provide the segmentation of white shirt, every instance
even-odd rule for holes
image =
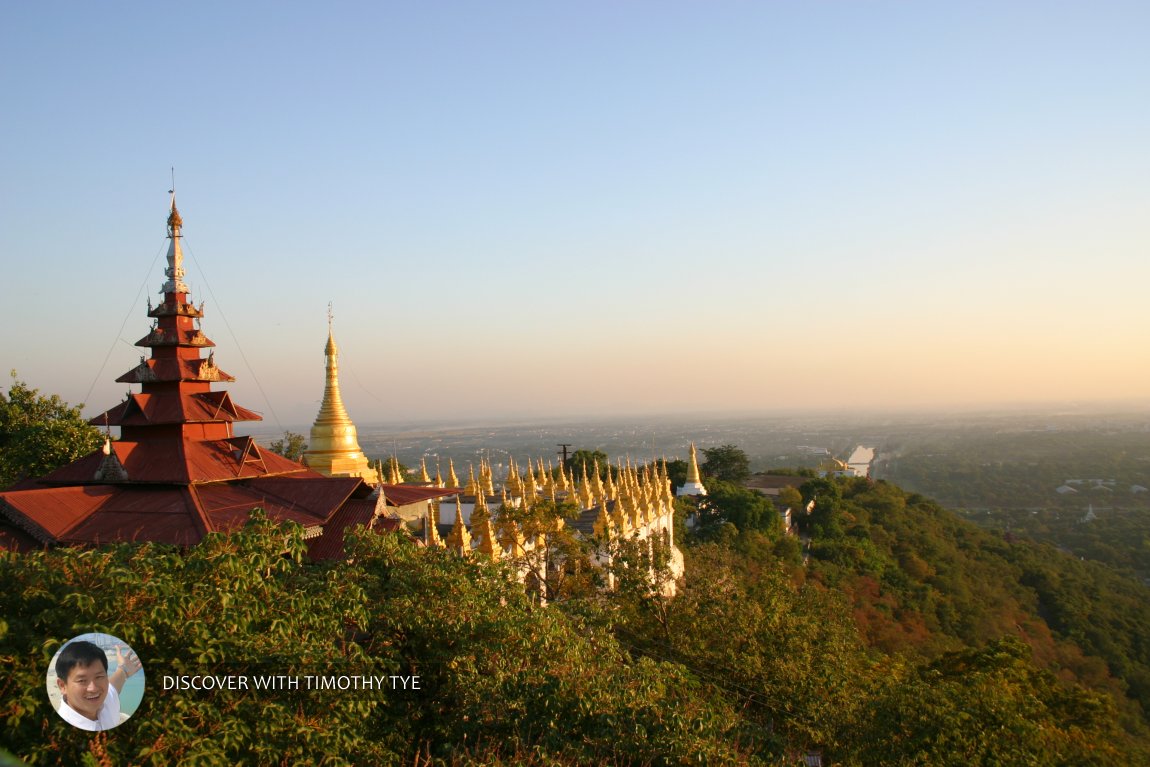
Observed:
[[[90,731],[101,731],[113,728],[120,724],[120,701],[118,693],[113,685],[109,683],[107,695],[96,720],[92,720],[71,708],[65,701],[61,702],[58,713],[68,723],[78,728]]]

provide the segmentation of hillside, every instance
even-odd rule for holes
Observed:
[[[812,480],[802,490],[819,496],[818,511],[802,523],[811,541],[805,566],[795,539],[783,538],[763,499],[716,484],[712,497],[734,509],[744,530],[719,515],[715,525],[682,541],[688,564],[678,598],[668,599],[632,576],[643,562],[620,557],[619,590],[606,595],[590,581],[543,608],[501,567],[416,546],[394,535],[359,535],[349,562],[306,564],[301,529],[285,534],[257,514],[246,529],[183,552],[156,546],[121,545],[89,551],[63,549],[27,555],[1,554],[0,653],[9,671],[0,684],[7,726],[1,745],[31,762],[273,764],[323,755],[327,763],[429,764],[780,764],[817,749],[828,763],[862,765],[1031,763],[1077,765],[1146,762],[1146,593],[1109,580],[1107,572],[1035,543],[1009,543],[892,484]],[[129,723],[94,739],[66,730],[47,707],[43,670],[60,640],[96,628],[127,640],[144,660],[150,682],[144,705]],[[420,677],[419,691],[163,691],[163,675],[252,674],[399,674]]]

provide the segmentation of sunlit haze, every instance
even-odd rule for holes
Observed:
[[[1150,399],[1150,98],[1150,6],[1141,2],[905,3],[579,2],[263,4],[8,4],[0,28],[0,250],[4,258],[2,359],[27,383],[98,413],[121,400],[128,386],[114,381],[148,351],[131,345],[148,331],[145,303],[161,287],[171,165],[183,220],[189,284],[235,398],[277,424],[309,423],[322,397],[328,301],[333,303],[344,399],[357,423],[428,419],[1134,402]]]

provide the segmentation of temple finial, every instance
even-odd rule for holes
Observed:
[[[188,293],[188,288],[183,279],[185,272],[183,265],[181,238],[182,219],[176,206],[174,178],[173,168],[173,184],[169,192],[171,196],[170,212],[167,221],[168,237],[171,241],[168,249],[167,260],[168,265],[164,272],[167,279],[162,288],[163,293]]]

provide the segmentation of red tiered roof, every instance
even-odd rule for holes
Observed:
[[[232,530],[244,524],[252,508],[263,507],[270,519],[297,522],[309,529],[309,549],[314,555],[341,556],[343,531],[348,525],[371,520],[370,488],[358,478],[328,478],[260,447],[250,437],[233,435],[233,422],[262,420],[260,414],[236,405],[226,391],[210,391],[211,382],[235,380],[215,366],[213,353],[202,359],[199,350],[215,346],[198,328],[203,309],[192,304],[182,279],[181,220],[173,200],[168,222],[170,242],[163,303],[147,311],[156,321],[151,331],[136,344],[151,349],[152,356],[116,380],[140,385],[141,390],[90,422],[99,425],[120,426],[121,439],[45,476],[0,493],[0,547],[22,549],[55,544],[97,544],[115,541],[149,541],[182,546],[197,544],[207,532]]]

